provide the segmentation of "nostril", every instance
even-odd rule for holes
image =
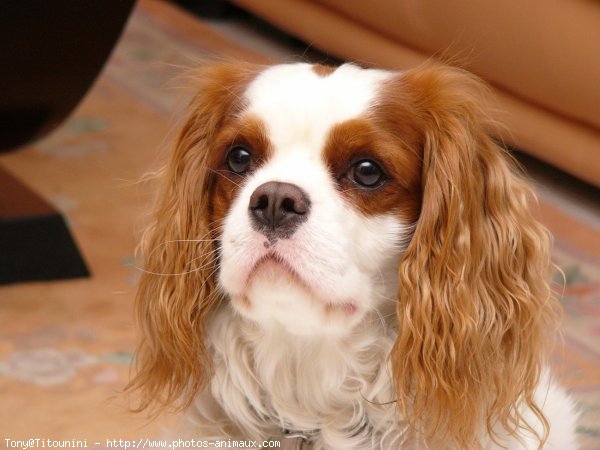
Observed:
[[[269,197],[266,195],[261,195],[260,197],[259,195],[256,205],[253,207],[256,209],[265,209],[268,207],[269,203]]]
[[[307,213],[308,209],[307,207],[307,203],[304,199],[302,194],[299,192],[300,195],[293,197],[287,197],[283,200],[281,205],[285,212],[302,215]]]
[[[285,198],[282,202],[281,205],[282,209],[286,212],[291,213],[296,213],[300,214],[301,212],[297,210],[296,203],[293,199],[289,198]]]

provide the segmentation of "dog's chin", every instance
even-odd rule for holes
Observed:
[[[362,310],[353,299],[323,299],[314,291],[310,283],[305,280],[283,262],[268,258],[260,263],[251,271],[243,293],[236,295],[232,295],[232,304],[239,313],[257,323],[264,328],[282,328],[290,334],[305,336],[313,336],[325,334],[333,334],[342,335],[348,333],[354,325],[358,323],[364,314]]]

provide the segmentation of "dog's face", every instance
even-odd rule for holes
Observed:
[[[379,117],[391,73],[346,65],[325,74],[308,64],[273,66],[258,75],[244,91],[242,108],[226,120],[216,138],[217,146],[212,168],[216,174],[214,222],[221,225],[217,234],[221,244],[219,284],[240,313],[264,326],[278,325],[295,334],[345,333],[367,312],[383,303],[395,304],[399,257],[410,236],[417,213],[421,164],[416,142],[404,142],[385,126],[392,125]]]
[[[370,310],[395,309],[394,344],[390,358],[397,409],[402,418],[431,441],[461,448],[476,448],[482,427],[491,432],[498,423],[515,435],[524,422],[520,405],[526,404],[539,418],[543,417],[533,398],[547,344],[545,332],[556,312],[547,281],[549,265],[547,234],[530,213],[528,187],[515,173],[507,157],[489,136],[491,122],[483,104],[481,82],[457,69],[430,67],[399,73],[361,69],[350,64],[335,68],[297,64],[264,67],[242,64],[218,64],[203,68],[196,74],[197,91],[167,167],[154,218],[143,239],[144,268],[137,296],[137,315],[143,330],[138,355],[139,373],[131,384],[144,392],[142,408],[156,402],[189,404],[211,379],[212,352],[204,331],[216,308],[252,321],[259,330],[276,326],[291,333],[344,340]]]

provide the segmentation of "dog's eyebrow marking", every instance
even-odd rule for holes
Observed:
[[[332,66],[321,64],[313,64],[312,67],[313,72],[322,77],[325,77],[333,73],[337,68],[337,66]]]

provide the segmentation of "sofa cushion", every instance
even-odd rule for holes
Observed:
[[[426,53],[454,58],[471,70],[495,84],[514,94],[553,111],[581,121],[600,129],[600,1],[531,0],[524,2],[519,0],[489,1],[454,0],[393,0],[314,0],[362,24]]]

